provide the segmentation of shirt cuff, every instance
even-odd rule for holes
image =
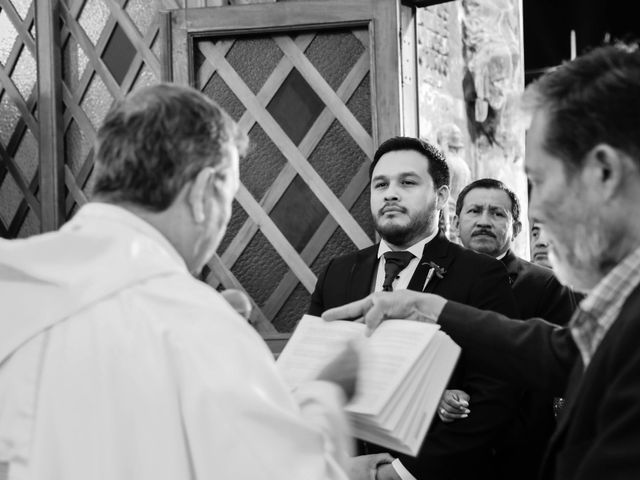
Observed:
[[[397,457],[391,464],[394,469],[399,477],[403,480],[417,480],[406,468]]]

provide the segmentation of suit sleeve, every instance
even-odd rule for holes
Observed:
[[[572,366],[575,361],[578,351],[568,328],[557,327],[541,319],[530,319],[524,322],[516,321],[494,312],[481,310],[455,302],[448,301],[440,316],[439,322],[446,333],[461,346],[469,362],[485,372],[525,388],[547,391],[559,396],[563,394]]]
[[[536,314],[548,321],[556,325],[567,325],[574,311],[576,306],[570,290],[562,285],[553,275],[546,282],[544,290],[545,294],[540,299],[542,303],[539,307]]]
[[[324,286],[325,282],[328,272],[331,267],[333,260],[327,264],[324,270],[320,273],[314,290],[311,296],[309,309],[308,310],[308,314],[316,316],[320,316],[324,312],[325,308],[324,295]]]

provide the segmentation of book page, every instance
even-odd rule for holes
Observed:
[[[320,371],[334,358],[343,351],[350,339],[364,339],[366,328],[364,324],[346,321],[327,322],[320,318],[309,315],[304,315],[277,360],[278,367],[288,385],[295,388],[302,383],[316,379]]]
[[[278,366],[286,382],[293,387],[316,378],[321,369],[344,349],[348,340],[361,339],[362,343],[359,375],[356,395],[347,406],[348,411],[373,415],[378,414],[408,373],[439,327],[434,325],[404,320],[391,320],[383,322],[368,339],[365,335],[366,325],[348,321],[327,322],[318,317],[305,315],[300,321],[292,336],[277,360]]]
[[[347,411],[375,415],[379,414],[384,406],[406,376],[439,328],[435,325],[406,320],[389,320],[382,323],[374,332],[363,347],[357,394],[347,407]]]

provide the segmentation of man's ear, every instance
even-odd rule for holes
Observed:
[[[598,144],[589,151],[586,155],[584,166],[582,173],[584,179],[590,187],[601,193],[605,199],[609,199],[619,192],[627,174],[630,160],[625,153],[607,144]]]
[[[440,210],[447,207],[447,204],[450,192],[448,185],[443,185],[436,189],[436,209]]]
[[[456,214],[454,214],[451,220],[451,222],[453,226],[456,230],[459,230],[459,216]]]
[[[192,182],[189,188],[188,198],[189,208],[194,219],[197,224],[203,223],[206,218],[205,212],[206,194],[210,187],[210,180],[215,173],[214,167],[205,167],[199,171],[196,177]]]
[[[513,224],[513,239],[514,239],[518,236],[522,229],[522,223],[519,221],[514,221]]]

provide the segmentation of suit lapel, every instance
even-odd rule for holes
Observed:
[[[442,279],[434,272],[426,285],[425,284],[429,271],[433,268],[430,264],[431,261],[446,271],[454,258],[449,248],[450,243],[442,233],[438,233],[435,238],[425,245],[422,257],[418,266],[408,286],[408,289],[416,291],[433,292]]]
[[[347,303],[362,299],[371,293],[371,289],[376,271],[377,265],[377,260],[378,244],[358,252],[356,256],[355,261],[349,273],[349,277],[347,297]]]

